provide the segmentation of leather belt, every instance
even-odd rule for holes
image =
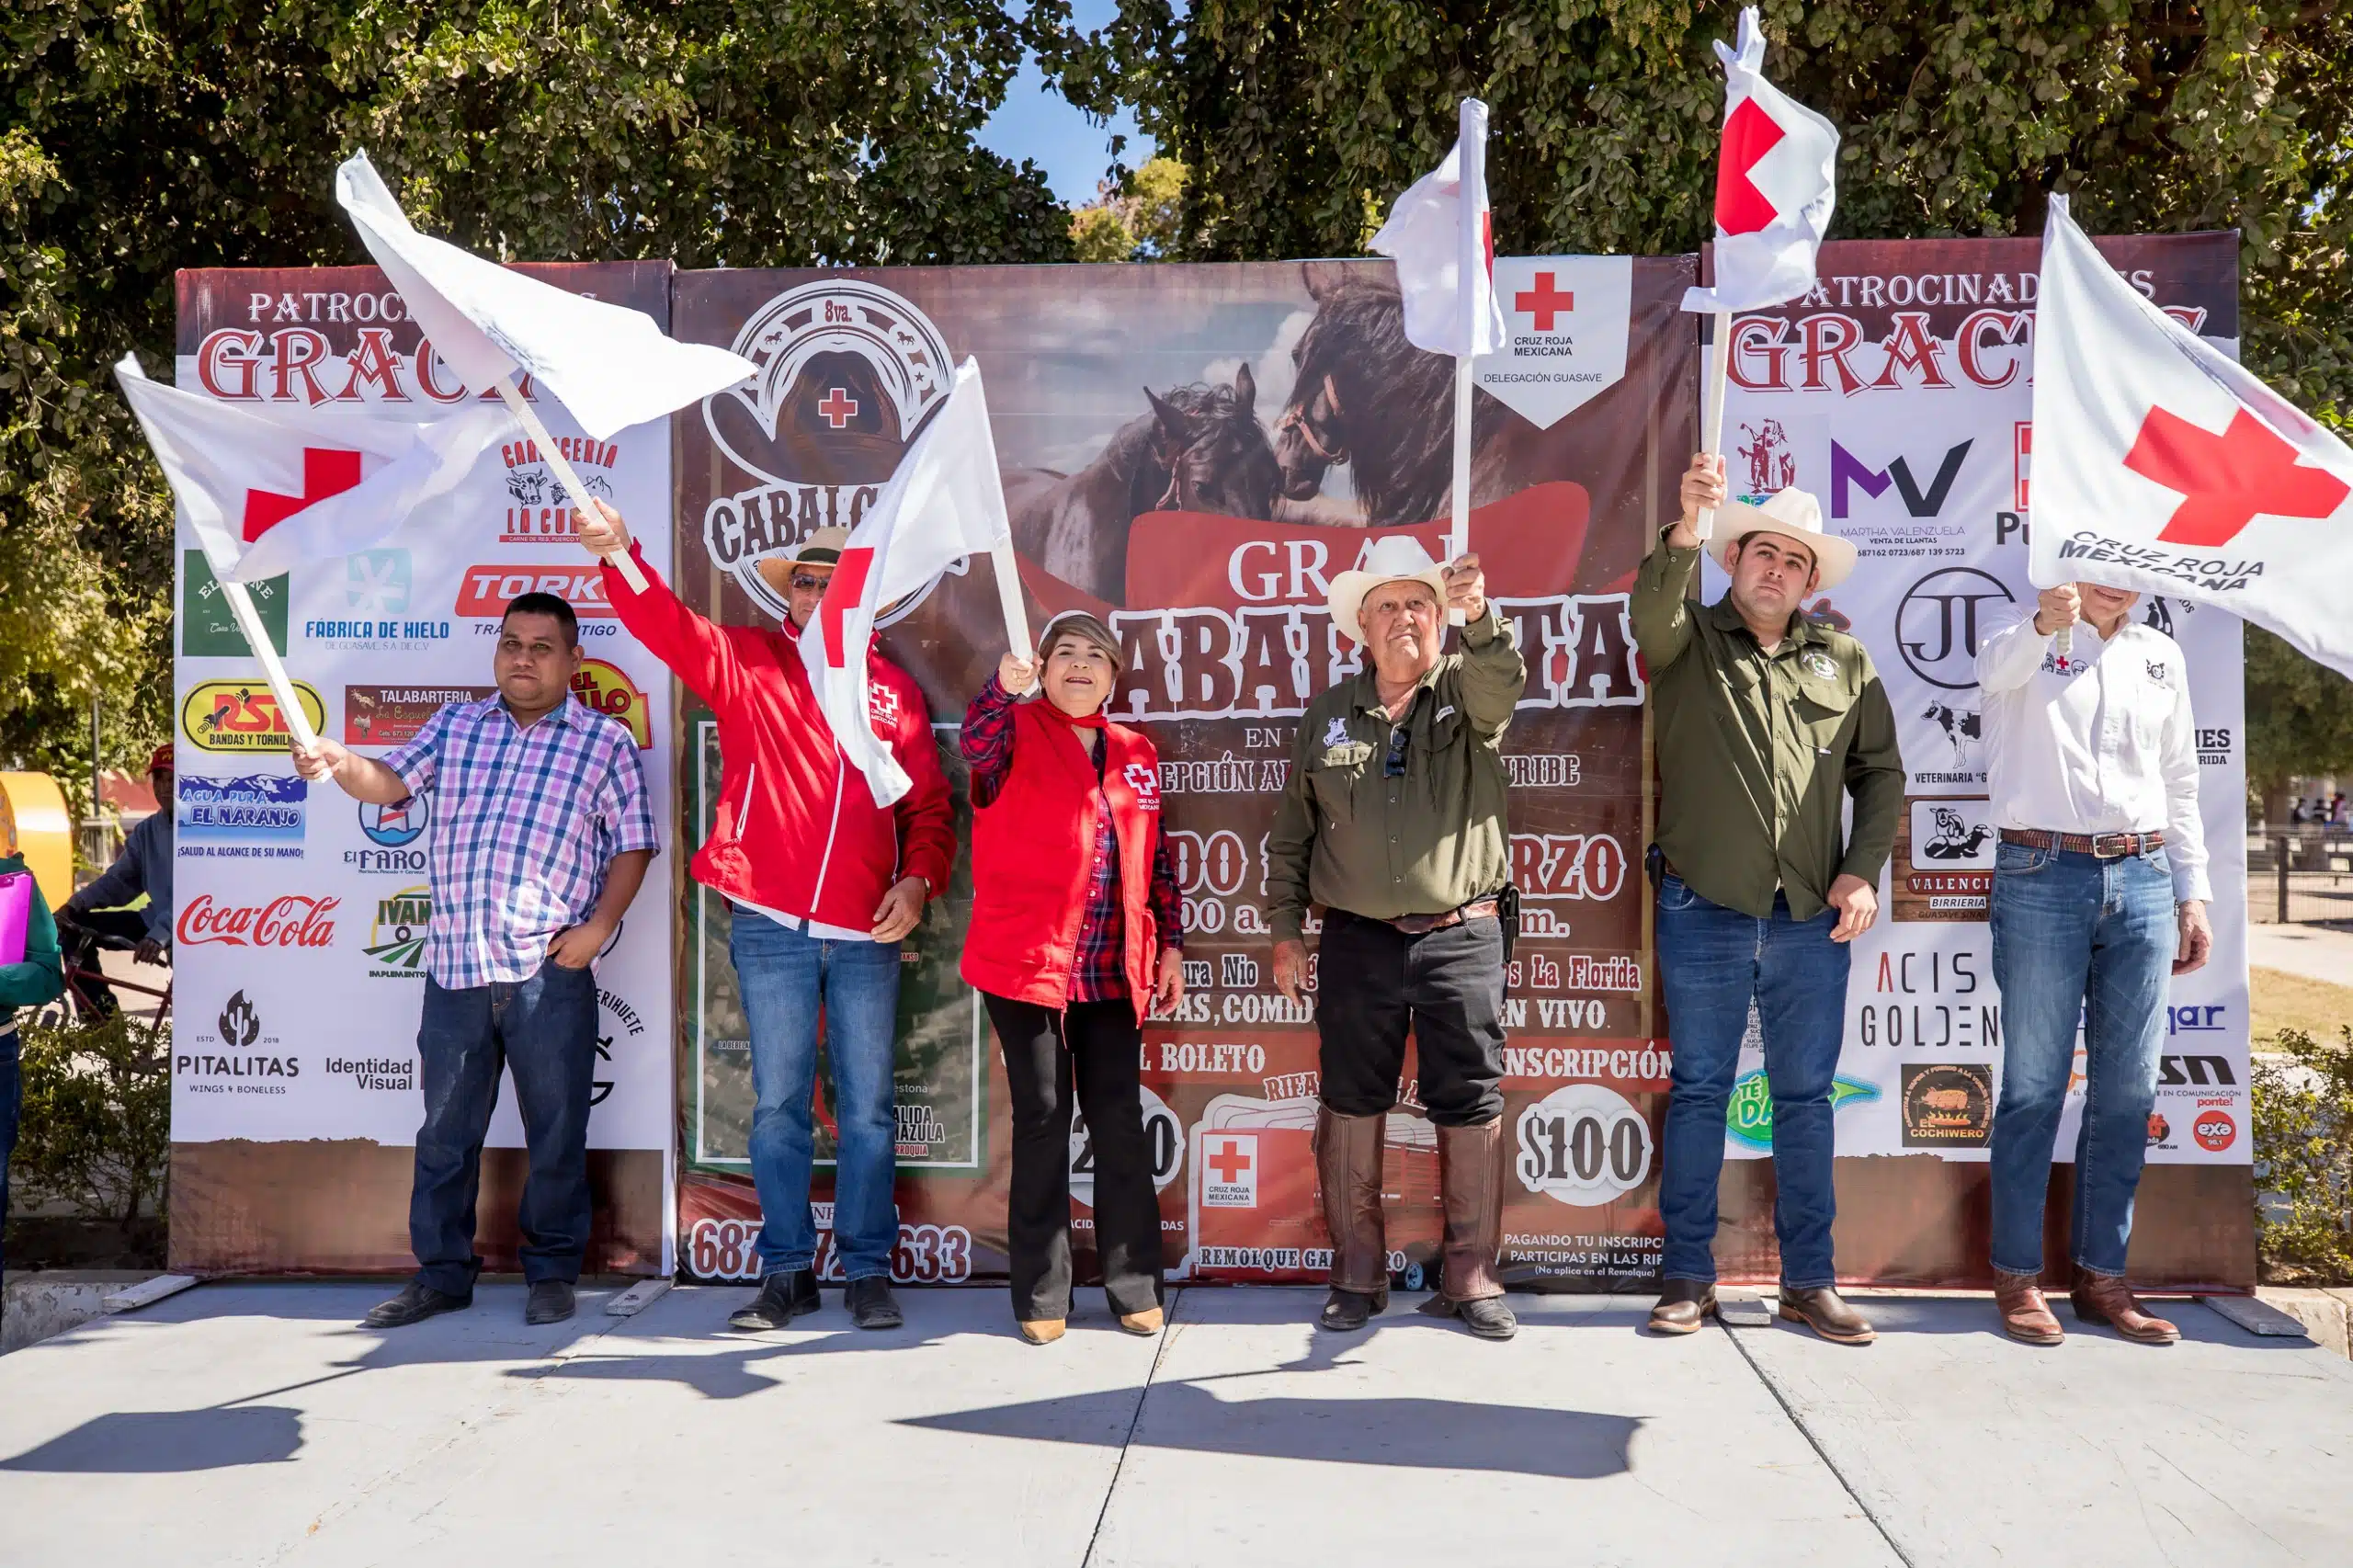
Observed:
[[[1496,917],[1499,913],[1497,900],[1491,896],[1469,903],[1452,911],[1438,915],[1404,916],[1382,922],[1407,935],[1420,935],[1462,924],[1471,919]]]
[[[1999,835],[2001,842],[2044,849],[2092,855],[2102,859],[2141,855],[2163,846],[2165,840],[2162,830],[2141,833],[2124,832],[2093,835],[2068,834],[2039,830],[2002,828]]]

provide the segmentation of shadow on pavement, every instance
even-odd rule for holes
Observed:
[[[106,1474],[180,1473],[290,1460],[303,1443],[300,1411],[281,1406],[246,1406],[172,1412],[125,1412],[102,1415],[24,1453],[0,1461],[0,1471]]]
[[[1520,1473],[1561,1480],[1593,1480],[1628,1471],[1630,1441],[1642,1426],[1641,1417],[1426,1398],[1316,1399],[1277,1397],[1226,1401],[1188,1383],[1154,1383],[1130,1445],[1261,1458]],[[902,1425],[969,1435],[1117,1447],[1126,1433],[1135,1392],[1117,1390],[907,1420]]]

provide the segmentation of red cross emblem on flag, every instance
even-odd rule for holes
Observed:
[[[1745,98],[1728,118],[1722,132],[1714,215],[1717,227],[1726,235],[1759,233],[1779,217],[1778,207],[1750,178],[1759,161],[1785,138],[1786,131],[1754,97]]]
[[[845,619],[848,612],[861,604],[876,552],[870,547],[843,551],[818,612],[825,639],[825,658],[832,668],[847,668],[844,642]]]
[[[2315,519],[2329,517],[2347,498],[2349,487],[2334,474],[2298,462],[2298,450],[2243,408],[2235,410],[2227,427],[2218,435],[2157,406],[2151,407],[2123,463],[2127,468],[2184,497],[2157,536],[2162,540],[2198,548],[2227,544],[2257,515]]]
[[[291,496],[269,491],[247,490],[242,526],[242,540],[250,544],[276,524],[328,497],[357,486],[361,481],[361,453],[355,450],[304,448],[302,494]]]
[[[1513,298],[1515,312],[1532,316],[1536,331],[1548,333],[1555,330],[1557,315],[1574,311],[1574,292],[1557,290],[1554,272],[1542,271],[1536,274],[1536,283],[1534,289],[1517,291]]]

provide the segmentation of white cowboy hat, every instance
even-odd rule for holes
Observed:
[[[1762,530],[1791,538],[1811,551],[1819,575],[1814,591],[1827,591],[1847,577],[1857,562],[1857,549],[1851,541],[1824,530],[1819,503],[1813,494],[1794,488],[1779,491],[1758,505],[1734,501],[1719,510],[1711,540],[1715,561],[1728,573],[1732,572],[1731,551],[1746,536]]]
[[[1448,598],[1445,568],[1431,558],[1417,540],[1406,535],[1392,535],[1375,540],[1363,554],[1364,569],[1342,571],[1331,580],[1326,602],[1336,625],[1351,640],[1360,644],[1365,642],[1360,619],[1362,603],[1373,589],[1390,582],[1411,581],[1427,584],[1442,610]]]

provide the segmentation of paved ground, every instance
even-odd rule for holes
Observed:
[[[908,1293],[909,1327],[880,1335],[848,1331],[835,1299],[796,1332],[741,1338],[719,1326],[742,1290],[675,1290],[635,1320],[606,1319],[594,1294],[574,1324],[526,1329],[517,1286],[485,1287],[472,1311],[383,1336],[353,1325],[380,1286],[212,1285],[0,1358],[0,1559],[15,1566],[165,1558],[176,1563],[347,1564],[481,1560],[533,1562],[657,1553],[665,1560],[913,1564],[1277,1564],[1436,1557],[1483,1563],[1922,1565],[1999,1562],[2284,1564],[2353,1562],[2353,1367],[2304,1341],[2258,1340],[2184,1302],[2185,1345],[2152,1351],[2087,1330],[2053,1352],[2015,1347],[1990,1332],[1982,1301],[1877,1301],[1886,1336],[1867,1350],[1836,1348],[1783,1325],[1649,1341],[1635,1301],[1516,1298],[1528,1327],[1510,1346],[1486,1346],[1396,1306],[1370,1335],[1340,1340],[1306,1326],[1314,1291],[1184,1290],[1165,1337],[1134,1339],[1098,1313],[1046,1350],[1016,1340],[996,1291]]]
[[[2353,931],[2306,924],[2251,925],[2246,928],[2249,966],[2267,968],[2332,983],[2353,986]]]

